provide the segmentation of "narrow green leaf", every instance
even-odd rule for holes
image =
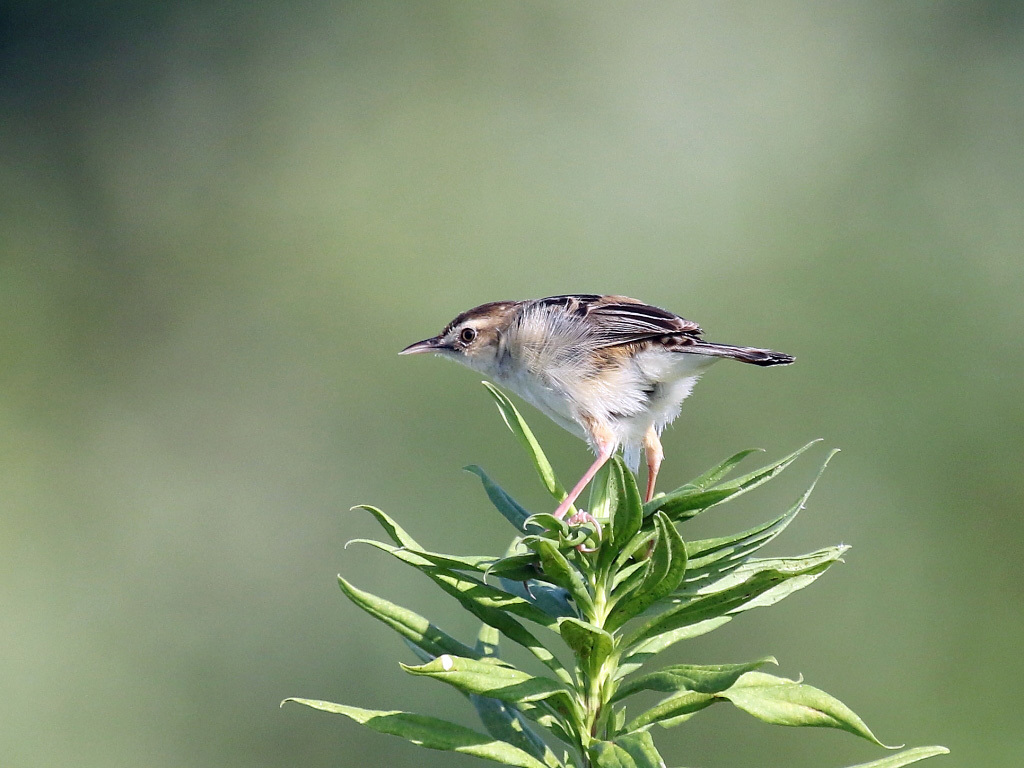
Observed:
[[[647,731],[616,737],[614,743],[629,754],[638,768],[664,768],[665,763],[655,747],[653,739]]]
[[[594,606],[592,598],[579,570],[547,539],[538,539],[531,544],[541,559],[542,569],[545,577],[555,584],[569,591],[578,608],[587,616],[594,616]]]
[[[653,524],[649,522],[649,517],[644,520],[648,527],[641,528],[629,543],[622,547],[616,555],[611,569],[613,572],[622,569],[630,559],[635,558],[639,561],[646,559],[646,555],[654,540],[656,534]]]
[[[445,591],[454,597],[480,620],[497,629],[510,640],[523,646],[551,670],[564,682],[572,684],[572,677],[553,653],[530,632],[505,611],[521,611],[524,605],[543,616],[549,627],[556,621],[522,599],[480,583],[467,577],[448,573],[426,573]]]
[[[619,707],[614,712],[613,732],[617,734],[622,733],[624,730],[626,712],[625,708]]]
[[[735,454],[691,481],[684,486],[698,490],[702,490],[714,485],[720,481],[748,456],[754,453],[764,452],[764,449],[754,448],[756,449],[746,449]]]
[[[469,698],[489,734],[497,739],[508,743],[543,761],[548,768],[561,768],[562,764],[552,751],[526,721],[522,715],[514,706],[493,698],[470,694]]]
[[[625,729],[630,732],[648,728],[655,723],[667,728],[681,723],[716,702],[716,695],[690,691],[686,691],[680,694],[668,698],[644,712],[625,725]]]
[[[492,480],[482,468],[476,465],[464,466],[464,470],[477,476],[481,481],[488,498],[500,513],[520,532],[527,532],[526,520],[530,517],[530,513],[499,485]]]
[[[606,741],[595,741],[590,745],[589,752],[591,764],[597,768],[639,768],[632,756],[622,747],[612,742]]]
[[[899,753],[872,762],[859,764],[849,768],[899,768],[930,757],[948,754],[949,750],[942,746],[930,746],[909,749]]]
[[[527,752],[506,742],[493,739],[468,728],[440,719],[406,712],[371,710],[323,701],[295,698],[285,699],[319,710],[348,717],[354,721],[380,733],[398,736],[416,745],[431,749],[462,753],[521,768],[550,768]]]
[[[490,567],[498,560],[492,556],[471,555],[462,556],[432,552],[420,549],[405,548],[407,552],[421,557],[435,565],[451,570],[464,571],[483,575],[489,572]]]
[[[421,548],[417,541],[406,532],[401,526],[385,513],[378,508],[368,505],[358,505],[353,507],[350,511],[360,509],[370,512],[376,519],[396,544],[400,546],[417,549]]]
[[[720,593],[748,580],[758,573],[773,571],[794,576],[805,575],[819,575],[824,570],[818,566],[826,567],[839,560],[849,549],[849,545],[840,545],[822,549],[818,551],[795,557],[767,558],[751,558],[708,584],[685,584],[672,596],[680,602]],[[745,610],[771,603],[757,602],[746,606]]]
[[[518,580],[514,581],[505,577],[498,579],[505,592],[512,594],[534,605],[554,620],[565,616],[574,617],[578,616],[578,612],[569,599],[569,592],[563,588],[533,579],[525,581]]]
[[[590,623],[574,618],[562,618],[557,625],[563,639],[579,660],[582,668],[594,671],[598,670],[614,649],[614,640],[610,633]]]
[[[488,381],[483,384],[494,399],[505,423],[513,433],[530,456],[533,464],[544,486],[553,497],[560,503],[567,495],[564,488],[558,480],[551,465],[530,429],[510,399],[500,390]]]
[[[570,536],[571,530],[565,519],[557,518],[551,513],[544,513],[533,514],[527,519],[526,524],[541,530],[555,533],[561,538],[566,538]],[[524,542],[534,537],[527,536]]]
[[[346,596],[356,605],[372,616],[393,629],[409,641],[433,656],[449,653],[472,657],[476,655],[475,651],[450,635],[419,614],[365,591],[360,590],[339,576],[339,585]]]
[[[634,645],[659,635],[709,619],[716,619],[728,614],[749,600],[783,582],[786,577],[781,574],[770,573],[758,574],[757,581],[745,583],[708,597],[690,601],[653,617],[632,632],[623,642],[624,646],[631,649]]]
[[[895,749],[900,747],[888,747],[878,740],[862,720],[842,702],[821,690],[800,682],[778,677],[760,672],[748,672],[741,676],[733,686],[717,695],[730,701],[739,708],[767,723],[789,726],[824,727],[840,729],[862,737],[880,746],[890,749]]]
[[[620,686],[611,700],[616,702],[642,690],[651,690],[664,692],[689,691],[713,694],[731,687],[742,674],[753,671],[766,664],[778,662],[772,657],[766,657],[751,662],[736,664],[708,665],[691,665],[681,664],[669,666],[657,671],[635,678]]]
[[[677,629],[654,635],[649,639],[633,646],[625,655],[616,674],[616,679],[620,679],[638,670],[649,660],[669,647],[683,640],[694,638],[714,630],[731,620],[731,616],[727,615],[704,620],[691,625],[685,625]]]
[[[644,515],[648,516],[661,509],[671,519],[677,521],[688,519],[708,508],[743,494],[763,484],[783,471],[800,455],[819,441],[815,440],[781,459],[756,471],[705,490],[700,490],[684,487],[671,493],[652,500],[644,506]]]
[[[589,749],[592,764],[598,768],[664,768],[665,763],[656,749],[649,732],[638,732],[619,737],[611,741],[595,741]]]
[[[374,547],[390,554],[400,561],[412,566],[426,575],[444,588],[454,585],[467,596],[484,607],[512,613],[544,626],[553,628],[556,619],[527,600],[491,586],[470,574],[462,573],[436,565],[416,551],[371,540],[359,540],[360,542]]]
[[[356,538],[348,541],[345,545],[358,544],[368,545],[391,553],[398,551],[404,552],[409,562],[414,558],[422,564],[430,564],[451,570],[460,571],[465,571],[482,575],[491,572],[493,565],[499,561],[492,556],[458,556],[432,552],[413,547],[396,547],[371,539]]]
[[[393,547],[380,542],[366,542],[388,552],[400,560],[418,569],[459,602],[479,619],[502,632],[507,638],[523,646],[564,681],[571,682],[571,676],[558,659],[531,633],[508,614],[513,613],[545,626],[554,628],[556,619],[525,599],[492,587],[469,575],[447,570],[431,564],[421,557],[399,547]]]
[[[706,620],[713,619],[744,610],[744,606],[770,590],[778,587],[790,579],[806,574],[817,574],[827,569],[834,560],[819,562],[805,570],[797,569],[787,572],[771,569],[758,572],[739,584],[712,594],[687,601],[652,618],[636,629],[623,643],[624,647],[630,648],[657,635]]]
[[[645,572],[650,566],[649,560],[641,560],[622,567],[616,573],[613,579],[612,584],[613,596],[628,594],[634,590],[643,578]]]
[[[499,654],[500,634],[496,629],[485,623],[482,623],[477,635],[477,639],[474,648],[478,653],[472,658],[489,657],[497,658]],[[464,656],[466,654],[455,654]]]
[[[588,510],[595,518],[605,521],[609,520],[611,515],[610,508],[611,499],[608,492],[612,462],[604,463],[590,483],[590,492]]]
[[[731,536],[687,542],[687,549],[690,556],[688,569],[685,578],[686,584],[694,584],[709,583],[738,566],[754,553],[778,536],[789,525],[800,508],[799,504],[782,515],[767,523]]]
[[[609,490],[612,497],[609,547],[616,553],[630,542],[640,529],[643,519],[643,505],[639,491],[632,473],[626,466],[621,457],[616,456],[611,459]]]
[[[538,577],[540,573],[540,562],[539,557],[532,551],[527,553],[510,555],[496,560],[486,570],[485,575],[491,575],[518,581],[524,581]]]
[[[474,706],[488,733],[498,739],[509,742],[543,761],[551,768],[560,768],[562,764],[557,759],[554,754],[524,719],[521,712],[514,706],[500,700],[463,692]],[[486,624],[482,624],[474,650],[478,653],[474,658],[497,658],[499,637],[498,631]],[[434,660],[436,656],[415,645],[407,639],[403,638],[415,655],[425,664]]]
[[[582,723],[583,714],[570,688],[564,683],[545,677],[530,675],[505,663],[500,663],[493,659],[478,660],[445,654],[426,664],[416,666],[400,665],[411,674],[430,677],[446,683],[465,693],[482,695],[501,700],[521,708],[529,718],[532,710],[529,705],[538,702],[547,702],[563,716],[572,718],[576,724]]]
[[[605,626],[611,631],[619,628],[632,618],[639,615],[658,602],[672,593],[678,586],[683,578],[687,565],[686,547],[672,522],[659,511],[654,513],[654,521],[658,533],[655,546],[650,559],[650,566],[636,590],[623,601],[617,604],[611,613]]]
[[[825,459],[815,478],[805,492],[783,515],[763,525],[731,537],[688,542],[687,548],[690,558],[683,588],[690,593],[700,591],[737,568],[755,552],[780,534],[806,505],[809,498],[836,451],[832,451]]]

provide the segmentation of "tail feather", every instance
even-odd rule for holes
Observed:
[[[688,353],[735,359],[739,361],[761,366],[787,365],[793,363],[795,358],[789,355],[765,349],[746,347],[704,342],[700,342],[686,347],[683,351]]]

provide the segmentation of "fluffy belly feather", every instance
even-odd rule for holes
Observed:
[[[550,366],[534,373],[525,366],[515,366],[495,378],[568,431],[581,438],[588,439],[587,431],[580,424],[580,420],[594,420],[610,428],[617,447],[622,447],[626,463],[635,471],[638,467],[644,436],[653,426],[659,433],[678,416],[682,402],[688,397],[700,376],[718,358],[665,351],[654,351],[630,357],[623,357],[621,365],[601,370],[600,375],[582,375],[578,366]]]

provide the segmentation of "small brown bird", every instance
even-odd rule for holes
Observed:
[[[605,462],[621,447],[627,464],[637,472],[641,448],[645,451],[648,472],[646,500],[652,499],[663,452],[659,433],[678,416],[681,404],[705,370],[718,359],[729,358],[761,366],[784,365],[795,361],[791,356],[763,349],[703,342],[699,325],[675,314],[628,297],[581,294],[522,301],[501,301],[484,304],[457,315],[438,335],[411,345],[399,354],[436,353],[481,372],[516,393],[566,429],[587,441],[598,458],[553,513],[561,519]]]

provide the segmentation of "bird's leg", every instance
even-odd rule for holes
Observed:
[[[664,456],[662,445],[655,427],[652,425],[645,434],[643,443],[645,448],[646,459],[648,471],[647,486],[645,497],[645,503],[651,501],[654,495],[656,479]]]
[[[556,509],[553,515],[559,519],[563,518],[569,509],[600,469],[609,459],[614,451],[615,443],[610,439],[597,441],[598,455],[595,461]]]

